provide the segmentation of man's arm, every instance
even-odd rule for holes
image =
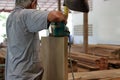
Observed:
[[[48,17],[48,21],[51,22],[62,22],[62,21],[66,23],[66,19],[62,12],[58,11],[51,11],[50,13],[49,11]]]
[[[66,20],[63,14],[61,13],[63,12],[57,11],[49,11],[51,12],[45,11],[31,10],[23,10],[24,16],[23,15],[24,21],[25,23],[28,30],[28,31],[33,32],[37,32],[43,29],[47,29],[48,28],[48,24],[51,22],[61,22],[61,21],[66,23]]]

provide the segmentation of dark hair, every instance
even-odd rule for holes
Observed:
[[[21,6],[26,8],[27,7],[35,0],[16,0],[15,5],[17,6]]]

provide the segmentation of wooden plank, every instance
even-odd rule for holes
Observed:
[[[94,59],[94,60],[99,59],[102,57],[98,56],[87,54],[79,52],[71,52],[72,55],[80,56],[84,57],[82,56],[87,57]]]
[[[85,64],[79,62],[78,65],[78,66],[82,67],[86,69],[89,69],[90,71],[99,70],[99,67],[97,66],[93,66]]]
[[[0,48],[0,58],[4,58],[5,60],[6,52],[6,48]]]
[[[97,47],[99,47],[109,49],[114,49],[115,50],[116,49],[120,49],[120,45],[108,45],[102,44],[98,44]]]
[[[68,64],[67,60],[68,56],[67,47],[68,43],[66,42],[68,41],[67,38],[68,37],[43,37],[41,41],[42,42],[41,45],[42,54],[41,52],[41,58],[43,62],[44,72],[43,79],[41,80],[68,80]]]
[[[95,79],[102,80],[107,80],[111,79],[109,80],[113,80],[119,78],[119,80],[120,80],[120,69],[117,69],[113,70],[105,70],[97,71],[87,72],[83,72],[75,73],[75,79],[76,79],[80,80],[78,79],[83,80],[91,80]],[[72,80],[72,75],[73,74],[69,73],[69,77],[68,80]],[[109,79],[108,79],[108,78],[109,78]]]
[[[100,44],[94,44],[96,45],[92,44],[89,44],[89,47],[97,47],[110,49],[120,49],[120,45],[112,45]],[[78,47],[82,47],[84,45],[80,44],[73,44],[72,46]]]

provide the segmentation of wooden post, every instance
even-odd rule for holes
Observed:
[[[67,47],[68,43],[66,42],[68,41],[67,38],[68,37],[42,37],[41,42],[41,49],[42,53],[41,54],[42,64],[44,68],[44,72],[43,79],[41,80],[68,80],[68,68],[67,70],[68,65],[66,64],[68,64],[67,60],[68,56]]]
[[[58,0],[58,11],[61,11],[61,0]]]
[[[83,45],[84,53],[88,53],[88,13],[84,13],[83,16],[84,14],[84,26],[83,30],[84,28],[84,34],[83,32],[84,36],[84,40]]]

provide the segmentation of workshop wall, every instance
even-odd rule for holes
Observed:
[[[91,36],[89,36],[89,44],[115,44],[120,45],[120,36],[119,38],[120,34],[120,8],[119,10],[120,6],[120,0],[93,0],[93,4],[92,2],[93,6],[91,7],[93,7],[92,11],[89,12],[89,24],[92,24],[93,26],[93,35]],[[75,25],[79,25],[83,24],[83,14],[81,13],[74,13],[73,11],[72,16],[72,22],[73,22],[72,26],[74,27]],[[74,35],[74,42],[75,44],[79,44],[83,43],[83,36],[77,36],[73,34],[75,33],[71,34]]]
[[[97,34],[96,38],[99,44],[100,43],[115,44],[116,44],[120,45],[120,36],[119,38],[120,34],[120,8],[119,10],[120,6],[120,0],[93,0],[93,4],[95,5],[93,5],[94,9],[93,12],[95,16],[94,20],[94,24],[96,24],[96,34]]]

